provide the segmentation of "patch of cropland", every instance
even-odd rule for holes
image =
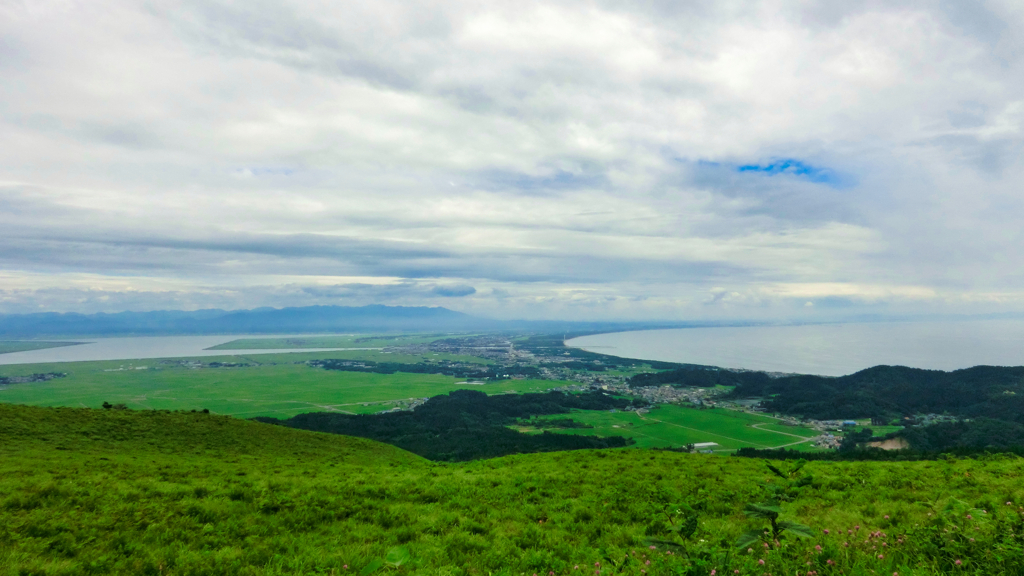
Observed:
[[[525,434],[508,427],[520,419],[538,415],[566,414],[573,410],[588,411],[633,409],[631,401],[600,393],[566,394],[558,393],[489,396],[474,390],[458,390],[446,395],[437,396],[410,411],[400,411],[383,414],[354,416],[334,413],[317,413],[301,414],[284,421],[259,417],[258,421],[307,430],[362,437],[389,443],[432,460],[445,461],[461,461],[515,454],[593,448],[614,448],[627,446],[630,442],[620,436],[599,437],[562,435],[545,433],[539,435]]]
[[[269,575],[292,574],[557,574],[712,574],[911,574],[1015,574],[1024,563],[1022,460],[1012,457],[903,463],[843,462],[773,465],[774,472],[758,460],[637,450],[554,452],[453,464],[432,463],[385,444],[197,413],[63,409],[0,405],[0,575],[187,574]],[[763,540],[756,535],[773,522],[784,530]]]
[[[548,426],[544,417],[531,420],[531,429],[578,435],[619,435],[634,440],[638,448],[680,448],[696,444],[698,448],[718,452],[730,452],[744,447],[806,450],[812,447],[808,441],[821,433],[802,426],[784,426],[776,419],[761,415],[726,409],[698,409],[673,405],[660,405],[645,413],[630,411],[573,412],[570,417],[587,428],[562,428],[558,426]]]
[[[90,362],[5,366],[0,369],[0,376],[12,382],[31,382],[0,387],[0,402],[48,406],[98,407],[104,402],[127,405],[130,409],[208,409],[216,413],[242,417],[269,416],[285,418],[305,412],[373,413],[423,402],[426,398],[467,387],[466,379],[440,373],[439,363],[455,361],[466,363],[473,359],[454,356],[415,356],[397,353],[387,354],[377,351],[330,352],[333,361],[377,364],[392,361],[402,364],[434,363],[432,368],[419,373],[324,370],[307,362],[323,360],[326,353],[270,354],[128,361]],[[568,384],[564,382],[534,379],[514,380],[503,379],[476,384],[487,393],[543,391]],[[40,381],[33,374],[64,373],[66,377]]]
[[[496,380],[519,376],[524,377],[540,377],[540,370],[532,366],[484,366],[462,362],[441,361],[411,364],[392,362],[355,361],[331,359],[310,361],[309,365],[323,368],[327,370],[389,374],[400,372],[414,374],[443,374],[463,378],[468,378]]]

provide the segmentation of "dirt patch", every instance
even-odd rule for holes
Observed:
[[[873,447],[880,448],[884,450],[893,450],[906,449],[910,447],[908,442],[904,438],[896,437],[898,438],[893,438],[882,441],[871,442],[866,445]]]

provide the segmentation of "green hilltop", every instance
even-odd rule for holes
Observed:
[[[368,440],[291,429],[196,412],[101,410],[0,405],[0,575],[114,574],[191,575],[210,574],[692,574],[736,574],[1017,574],[1024,563],[1022,460],[1012,455],[916,462],[818,462],[774,465],[774,471],[759,460],[644,450],[588,450],[522,455],[463,463],[433,463],[396,448]],[[746,531],[769,526],[772,520],[795,522],[777,538],[734,546]]]

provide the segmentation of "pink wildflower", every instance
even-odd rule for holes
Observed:
[[[824,529],[824,531],[823,531],[825,535],[828,535],[830,533],[828,529]]]
[[[962,561],[960,559],[956,559],[958,560],[955,560],[955,565],[959,566],[962,565]]]
[[[883,559],[884,557],[884,555],[883,554],[879,554],[878,557],[878,559]]]
[[[716,571],[715,569],[712,569],[711,573],[710,571],[710,576],[715,576],[717,572]]]
[[[816,551],[820,552],[822,549],[823,548],[819,545],[816,545],[815,548]]]
[[[764,565],[765,563],[765,561],[763,559],[759,559],[758,564],[760,565]]]
[[[656,549],[656,546],[652,545],[648,548],[652,550]]]
[[[646,560],[648,561],[645,561],[645,565],[650,565],[650,560]]]
[[[972,517],[969,513],[966,517],[968,519],[972,519]]]
[[[885,514],[884,519],[888,520],[890,518],[889,515],[886,515]]]

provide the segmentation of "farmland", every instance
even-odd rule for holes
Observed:
[[[808,428],[782,425],[774,418],[732,410],[716,409],[700,410],[672,405],[662,405],[642,416],[634,412],[605,412],[585,411],[573,412],[570,418],[594,428],[548,429],[552,432],[605,436],[619,435],[634,439],[637,447],[647,448],[660,447],[678,447],[692,443],[714,442],[719,445],[712,448],[717,451],[732,451],[741,447],[772,448],[786,446],[793,448],[809,447],[803,441],[819,434]],[[543,422],[546,418],[537,418],[535,422]]]
[[[371,413],[397,406],[406,399],[429,397],[462,388],[479,389],[489,394],[546,390],[566,383],[546,380],[506,380],[477,385],[466,384],[465,380],[438,374],[380,374],[323,370],[305,365],[306,360],[325,357],[363,360],[374,359],[401,362],[422,362],[424,357],[369,351],[205,357],[201,361],[186,359],[64,363],[8,366],[3,368],[3,375],[20,375],[41,372],[64,372],[69,376],[44,382],[0,386],[0,402],[45,406],[99,407],[103,402],[122,404],[134,409],[208,409],[216,413],[245,418],[264,416],[286,418],[300,413],[318,411],[337,411],[353,413]],[[458,358],[454,355],[438,354],[429,358]],[[218,362],[222,367],[209,367]]]

